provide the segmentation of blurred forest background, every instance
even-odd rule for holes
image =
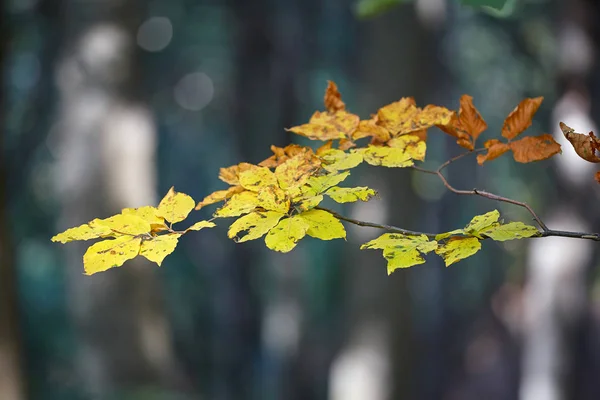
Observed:
[[[270,155],[269,144],[308,143],[282,129],[307,121],[314,110],[322,108],[322,97],[328,78],[337,82],[350,110],[364,116],[403,96],[415,96],[419,105],[434,103],[457,109],[460,94],[471,94],[490,127],[484,140],[497,133],[503,119],[523,97],[546,96],[530,130],[535,134],[549,131],[560,141],[559,119],[581,132],[595,130],[600,118],[600,8],[596,0],[509,0],[511,9],[500,17],[448,0],[416,0],[367,19],[358,17],[352,0],[0,0],[0,396],[1,400],[52,399],[379,400],[393,399],[502,400],[600,399],[600,280],[597,245],[564,238],[486,244],[479,254],[448,269],[434,256],[426,264],[386,276],[385,261],[378,252],[361,252],[358,245],[381,232],[349,226],[348,242],[305,240],[290,254],[270,253],[260,241],[237,245],[226,238],[226,225],[185,236],[161,267],[139,260],[91,277],[84,276],[81,258],[86,244],[51,244],[50,237],[60,230],[131,207],[157,203],[171,185],[197,199],[223,186],[217,178],[218,168],[244,161],[257,162]],[[454,164],[447,173],[455,187],[484,189],[530,203],[551,228],[600,231],[599,190],[593,179],[594,168],[563,146],[563,154],[545,162],[518,166],[508,156],[478,168],[473,159]],[[498,208],[507,220],[529,220],[518,207],[447,193],[437,178],[403,170],[364,167],[352,174],[354,182],[376,188],[382,199],[339,209],[352,217],[424,231],[441,231],[463,226],[472,216]],[[426,166],[433,167],[461,151],[451,138],[431,129]],[[198,220],[208,217],[213,208],[196,212]]]

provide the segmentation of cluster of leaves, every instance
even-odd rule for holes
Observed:
[[[258,164],[242,163],[221,169],[218,177],[230,187],[212,193],[196,204],[190,196],[170,190],[158,206],[123,210],[121,214],[102,220],[98,219],[56,235],[52,240],[62,242],[100,238],[110,238],[90,246],[84,256],[85,272],[91,274],[121,265],[127,260],[141,255],[158,264],[175,249],[180,236],[190,231],[216,226],[213,221],[224,218],[236,218],[229,226],[227,236],[238,243],[263,238],[268,249],[287,253],[306,235],[323,240],[346,238],[346,232],[341,220],[351,223],[358,223],[320,206],[326,198],[341,203],[367,201],[376,196],[375,190],[365,187],[344,187],[338,186],[350,176],[350,170],[363,163],[391,168],[405,168],[425,159],[428,130],[435,127],[455,138],[458,145],[466,149],[468,153],[480,153],[476,159],[480,165],[511,150],[516,161],[523,163],[542,160],[560,152],[560,146],[549,134],[513,140],[530,126],[532,118],[542,102],[542,97],[523,100],[506,118],[500,135],[506,140],[492,139],[486,141],[483,149],[476,149],[476,141],[488,126],[474,106],[472,96],[462,95],[458,112],[434,104],[419,108],[413,98],[404,98],[383,107],[367,120],[347,111],[335,83],[329,82],[324,98],[325,110],[315,112],[306,124],[290,128],[291,132],[324,143],[317,148],[292,144],[282,148],[271,145],[272,155]],[[381,249],[388,262],[388,272],[423,263],[423,254],[434,252],[443,258],[447,266],[476,253],[481,247],[481,239],[503,241],[541,235],[537,228],[518,222],[502,223],[496,210],[476,217],[464,228],[436,235],[387,233],[363,245],[362,249]],[[183,221],[194,207],[198,209],[222,202],[210,221],[201,221],[182,231],[174,231],[171,224]],[[590,159],[599,144],[591,134],[581,147],[590,161],[599,162],[600,158]],[[363,139],[369,140],[361,146]]]

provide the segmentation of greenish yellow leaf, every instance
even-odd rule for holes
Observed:
[[[129,215],[119,214],[103,220],[97,220],[97,223],[108,227],[114,232],[126,235],[138,235],[151,232],[151,227],[150,223],[141,218],[134,215]]]
[[[178,240],[181,234],[173,233],[157,236],[150,239],[144,239],[141,244],[140,252],[139,254],[151,261],[154,262],[160,266],[165,257],[173,252],[178,244]]]
[[[290,251],[295,247],[297,242],[305,236],[310,226],[306,220],[297,215],[292,217],[280,220],[278,224],[267,233],[265,240],[266,245],[269,249],[285,253]]]
[[[272,185],[260,189],[257,196],[258,205],[266,210],[271,211],[276,211],[280,212],[285,213],[289,210],[290,205],[290,201],[287,197],[285,192],[277,186]]]
[[[302,199],[297,203],[296,202],[295,208],[300,211],[307,211],[314,208],[319,205],[322,201],[323,199],[323,195],[318,195],[309,197]]]
[[[121,266],[126,261],[135,258],[139,252],[142,239],[138,237],[122,236],[115,239],[98,242],[89,247],[83,257],[84,268],[86,275],[91,275],[95,273],[105,271],[111,268]]]
[[[511,222],[503,225],[496,224],[479,231],[479,235],[484,235],[496,241],[504,241],[525,238],[532,237],[538,235],[539,233],[538,229],[533,226],[527,225],[521,222]]]
[[[393,233],[388,233],[381,236],[362,245],[360,249],[384,249],[384,256],[388,261],[388,275],[398,268],[405,268],[424,263],[425,261],[421,255],[437,249],[438,245],[436,241],[430,241],[426,235],[412,236]]]
[[[195,223],[193,225],[186,229],[186,233],[193,230],[194,231],[198,231],[205,228],[211,228],[216,226],[216,224],[210,221],[203,220]]]
[[[339,203],[355,202],[359,200],[364,201],[368,201],[372,197],[376,195],[376,193],[374,190],[367,187],[342,188],[338,187],[331,187],[325,194],[332,198],[335,201]]]
[[[466,234],[474,236],[481,238],[479,232],[497,222],[500,216],[498,210],[494,210],[485,214],[474,217],[465,227],[463,230]]]
[[[475,237],[470,237],[466,238],[452,238],[447,242],[436,250],[436,253],[443,258],[447,267],[454,263],[477,253],[481,248],[481,242]]]
[[[403,247],[393,248],[392,247],[384,249],[383,254],[384,258],[388,261],[387,268],[387,273],[389,275],[399,268],[406,268],[425,263],[425,260],[417,249],[408,247]]]
[[[390,147],[369,145],[368,147],[355,150],[357,152],[362,153],[365,162],[375,166],[394,167],[408,167],[414,165],[413,160],[410,155],[402,149]]]
[[[457,229],[455,230],[443,233],[441,233],[435,236],[435,240],[439,241],[455,235],[465,234],[466,233],[462,230],[464,229]]]
[[[312,176],[308,179],[307,184],[311,190],[305,190],[304,193],[308,195],[316,195],[322,193],[328,189],[332,187],[337,185],[343,181],[350,175],[350,171],[345,171],[341,173],[333,173],[326,175],[318,176]]]
[[[258,192],[261,188],[272,185],[278,186],[276,176],[270,169],[265,167],[253,166],[253,167],[239,174],[239,181],[242,187],[246,189],[254,192]]]
[[[323,240],[328,240],[342,238],[346,238],[346,232],[342,223],[329,212],[322,210],[313,210],[315,209],[299,214],[298,217],[302,218],[308,223],[309,227],[306,233],[310,236]]]
[[[393,138],[387,142],[387,145],[393,148],[397,148],[404,151],[407,154],[413,159],[422,161],[425,159],[426,149],[426,142],[422,140],[418,136],[412,135],[404,135],[397,137]]]
[[[216,217],[235,217],[253,211],[259,204],[257,193],[250,191],[244,191],[233,196],[226,202],[224,206],[217,210],[214,215]]]
[[[187,218],[188,215],[195,206],[195,201],[187,194],[175,191],[173,186],[161,201],[158,207],[158,215],[170,222],[173,223],[179,222]]]
[[[353,168],[357,166],[363,162],[363,155],[359,152],[345,152],[341,150],[337,149],[330,149],[330,150],[323,152],[320,156],[324,163],[324,168],[329,171],[334,171],[345,170]]]
[[[108,227],[99,223],[100,219],[96,219],[88,223],[65,230],[65,231],[56,235],[50,239],[54,242],[66,243],[77,240],[86,240],[109,236],[114,232]]]
[[[280,219],[284,217],[285,214],[280,212],[271,211],[259,212],[253,212],[241,217],[232,223],[228,231],[228,237],[235,240],[237,242],[243,242],[256,239],[261,237],[265,234],[272,228],[277,225]],[[241,232],[246,232],[241,236],[237,236]]]

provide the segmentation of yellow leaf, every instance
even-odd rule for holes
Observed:
[[[138,235],[151,232],[151,227],[150,223],[141,218],[134,215],[129,215],[119,214],[103,220],[97,220],[97,223],[108,227],[114,232],[126,235]]]
[[[360,121],[359,125],[356,131],[352,134],[352,139],[357,140],[366,137],[372,136],[377,142],[384,143],[390,140],[391,136],[387,129],[381,126],[377,125],[378,118],[376,117],[372,119]]]
[[[228,231],[228,237],[235,240],[237,242],[243,242],[256,239],[261,237],[265,234],[278,223],[280,219],[284,217],[284,213],[272,211],[268,211],[264,212],[253,212],[244,216],[243,216],[232,223]],[[246,232],[241,236],[237,236],[241,232]]]
[[[198,231],[204,228],[211,228],[216,226],[215,223],[208,221],[203,220],[195,223],[193,225],[186,229],[186,233],[193,230],[194,231]]]
[[[407,154],[413,159],[422,161],[425,159],[426,149],[426,143],[417,136],[413,135],[403,135],[392,139],[387,142],[387,146],[403,150]]]
[[[536,236],[539,234],[538,229],[533,226],[527,225],[521,222],[513,222],[502,225],[493,225],[480,231],[479,234],[487,236],[496,241],[504,241],[525,238]]]
[[[235,194],[240,193],[245,190],[242,186],[232,186],[225,190],[216,191],[211,194],[207,196],[200,202],[196,205],[195,209],[199,210],[203,207],[208,205],[223,201],[231,197]]]
[[[164,225],[165,223],[164,219],[158,215],[158,209],[154,207],[150,206],[145,206],[137,208],[126,208],[122,210],[122,214],[127,215],[132,215],[140,218],[146,221],[152,225]]]
[[[259,205],[257,193],[250,191],[244,191],[233,196],[226,202],[224,206],[217,210],[214,215],[216,217],[235,217],[252,211]]]
[[[269,249],[285,253],[290,251],[295,247],[297,242],[305,236],[307,231],[310,227],[307,221],[297,215],[292,217],[280,220],[278,224],[268,232],[265,238],[266,245]]]
[[[299,211],[307,211],[314,208],[319,205],[322,201],[324,196],[319,194],[311,197],[309,197],[302,199],[293,206]]]
[[[108,227],[99,223],[100,219],[96,219],[88,223],[65,230],[65,231],[56,235],[50,239],[54,242],[66,243],[77,240],[86,240],[109,236],[113,234],[112,230]]]
[[[345,170],[353,168],[357,166],[363,162],[363,157],[361,153],[357,152],[352,152],[348,153],[338,149],[332,149],[322,153],[320,156],[324,163],[325,163],[324,168],[329,171],[334,171]]]
[[[311,195],[315,195],[323,192],[332,187],[337,185],[346,179],[350,174],[349,170],[341,173],[333,173],[316,177],[317,176],[312,176],[308,179],[307,184],[311,190],[308,190],[304,193]]]
[[[471,235],[476,237],[481,238],[480,233],[479,232],[497,222],[500,216],[498,210],[494,210],[485,214],[474,217],[465,227],[464,230],[465,234]]]
[[[447,238],[451,236],[462,234],[466,234],[465,233],[463,229],[457,229],[455,230],[443,233],[441,233],[435,236],[435,240],[439,241]]]
[[[248,163],[239,163],[241,164],[231,166],[226,168],[220,168],[219,179],[231,185],[239,185],[239,174],[255,166]]]
[[[425,254],[437,249],[438,245],[436,241],[430,241],[426,235],[413,236],[391,233],[381,235],[381,236],[362,245],[360,249],[384,249],[383,255],[388,261],[388,274],[390,274],[398,268],[405,268],[424,263],[425,261],[421,254]]]
[[[299,214],[298,217],[302,218],[308,223],[309,227],[306,233],[310,236],[323,240],[328,240],[342,238],[346,238],[346,232],[342,223],[329,212],[322,210],[313,210],[315,209]]]
[[[135,258],[139,252],[142,239],[138,237],[122,236],[115,239],[98,242],[89,247],[83,257],[84,268],[86,275],[91,275],[95,273],[105,271],[111,268],[121,266],[126,261]]]
[[[453,112],[443,107],[429,105],[423,109],[418,108],[412,98],[402,98],[400,101],[392,103],[379,109],[377,114],[378,118],[378,124],[386,128],[393,136],[397,136],[429,128],[435,125],[445,125],[449,123],[452,116]]]
[[[289,131],[306,137],[313,140],[320,140],[325,141],[335,139],[342,139],[350,136],[358,126],[360,117],[342,110],[334,113],[322,112],[316,111],[311,118],[308,124],[298,126],[287,129]]]
[[[273,172],[269,168],[263,167],[253,166],[253,168],[247,170],[239,174],[239,179],[241,186],[248,190],[255,192],[258,192],[260,188],[272,185],[277,185],[277,180]]]
[[[289,209],[290,205],[290,201],[287,197],[285,192],[277,186],[270,186],[261,188],[257,195],[258,205],[266,210],[271,211],[277,211],[282,213],[286,213]]]
[[[184,220],[195,206],[195,202],[189,195],[175,191],[173,186],[161,201],[158,207],[158,215],[170,222],[175,223]]]
[[[408,167],[414,164],[410,155],[402,149],[380,146],[369,145],[368,147],[355,150],[356,151],[362,153],[364,160],[371,165],[389,167]]]
[[[454,263],[477,253],[481,248],[481,242],[475,237],[469,237],[467,238],[451,238],[447,243],[436,250],[436,253],[444,259],[446,267],[447,267]]]
[[[154,237],[151,239],[146,239],[141,242],[140,254],[149,260],[156,263],[160,266],[165,257],[173,252],[178,244],[178,240],[181,235],[182,234],[171,233]]]
[[[291,188],[302,186],[309,178],[312,175],[320,169],[321,163],[319,159],[311,154],[305,153],[307,154],[299,154],[289,159],[277,167],[275,170],[276,181],[282,189],[287,190]]]
[[[374,190],[367,187],[342,188],[338,187],[331,187],[325,194],[332,198],[335,202],[342,203],[355,202],[359,200],[363,201],[367,201],[377,193]]]

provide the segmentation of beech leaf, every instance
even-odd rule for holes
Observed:
[[[562,122],[560,122],[560,127],[564,135],[571,144],[578,155],[585,160],[594,163],[600,163],[600,140],[596,138],[593,132],[591,132],[587,135],[576,133],[573,128],[571,128]]]
[[[527,98],[521,101],[517,106],[507,117],[504,122],[502,129],[502,136],[510,140],[514,138],[527,129],[531,125],[533,116],[539,108],[543,100],[543,97],[538,97],[534,98]]]
[[[265,244],[269,249],[285,253],[291,251],[296,246],[297,242],[305,236],[310,226],[306,220],[298,215],[280,220],[278,224],[268,232],[265,238]]]
[[[173,233],[163,235],[154,237],[151,239],[143,240],[141,244],[140,253],[138,253],[150,261],[154,262],[160,266],[163,262],[164,258],[173,252],[178,244],[178,240],[181,234]]]
[[[115,239],[102,241],[94,244],[89,247],[83,257],[84,268],[86,275],[90,275],[107,270],[114,267],[119,267],[123,265],[125,261],[135,258],[139,253],[142,239],[138,237],[122,236]]]
[[[285,214],[279,212],[271,211],[259,212],[253,212],[241,217],[232,223],[228,231],[228,237],[235,240],[237,242],[243,242],[260,238],[272,228],[278,224],[279,220],[285,216]],[[242,236],[238,236],[240,232],[245,232]]]
[[[329,212],[322,210],[313,210],[315,209],[298,214],[298,216],[306,221],[309,226],[306,232],[309,236],[324,240],[329,240],[341,238],[346,238],[346,232],[344,227],[340,221]]]
[[[561,153],[561,147],[550,134],[541,134],[543,135],[533,137],[531,136],[524,137],[516,141],[511,141],[509,144],[512,151],[515,161],[522,163],[526,163],[543,160],[551,157],[556,154]]]
[[[172,186],[169,191],[161,201],[158,207],[158,215],[162,217],[169,222],[174,223],[184,220],[194,208],[196,203],[190,196],[184,193],[176,192]]]
[[[436,254],[440,255],[444,260],[446,267],[450,266],[450,265],[475,254],[481,249],[481,242],[475,237],[468,237],[464,238],[454,237],[447,241],[446,243],[435,250]]]

